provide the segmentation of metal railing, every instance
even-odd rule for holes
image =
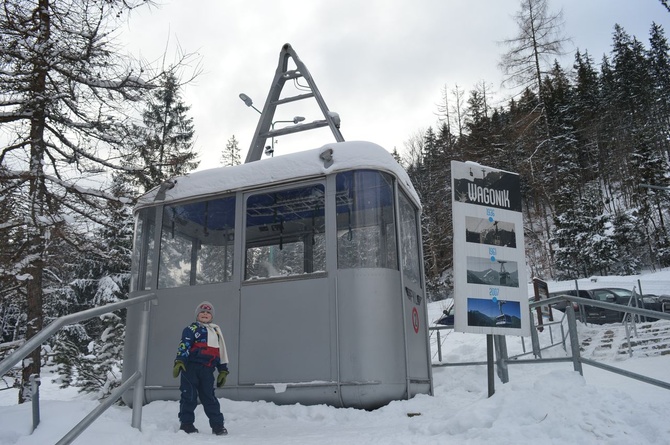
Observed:
[[[63,327],[101,315],[141,303],[146,303],[142,313],[141,330],[139,337],[138,360],[139,366],[138,370],[124,382],[106,399],[60,440],[57,444],[62,445],[69,444],[109,407],[113,404],[136,382],[133,403],[132,426],[141,430],[141,411],[143,403],[144,387],[146,368],[146,357],[148,338],[148,320],[150,303],[158,298],[154,292],[107,305],[86,310],[58,318],[51,323],[0,362],[0,376],[4,375],[19,362],[50,338]],[[31,379],[33,411],[33,431],[40,422],[39,413],[39,405],[38,376],[32,375]]]
[[[533,354],[535,358],[523,359],[519,357],[530,354],[530,352],[511,357],[505,356],[505,348],[496,348],[496,352],[503,355],[497,357],[498,373],[502,381],[506,384],[506,366],[514,364],[530,364],[564,362],[572,362],[574,370],[583,375],[583,364],[588,365],[670,390],[670,383],[632,372],[590,359],[581,356],[577,328],[577,318],[572,304],[567,304],[564,317],[561,321],[552,324],[560,323],[562,332],[560,341],[554,342],[552,337],[550,345],[541,349],[537,340],[537,330],[532,313],[532,309],[537,307],[555,304],[566,300],[578,304],[583,317],[584,311],[584,306],[589,306],[616,311],[624,313],[623,322],[626,327],[629,345],[630,343],[630,334],[627,324],[630,318],[627,314],[640,316],[655,319],[670,320],[670,313],[650,310],[632,306],[623,306],[618,304],[565,295],[561,295],[529,304],[531,315],[531,336],[533,344]],[[561,345],[566,348],[565,339],[569,338],[570,350],[570,357],[542,358],[540,351]],[[442,362],[442,347],[440,339],[440,330],[453,328],[448,326],[429,327],[429,330],[437,332],[439,361]],[[487,365],[486,361],[479,362],[443,363],[433,364],[433,367],[479,365]],[[568,327],[567,337],[563,331],[563,325],[566,320]],[[493,336],[503,338],[496,340],[504,342],[504,336]],[[542,326],[547,327],[549,323]]]

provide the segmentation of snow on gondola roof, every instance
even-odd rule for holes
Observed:
[[[164,190],[165,194],[164,202],[175,202],[253,188],[261,185],[285,183],[289,181],[323,176],[337,172],[355,169],[372,169],[384,171],[392,174],[398,178],[417,205],[420,201],[407,173],[383,147],[370,142],[352,141],[327,144],[319,148],[293,153],[235,166],[212,168],[173,178],[174,186]],[[136,209],[153,205],[160,190],[160,186],[151,190],[139,198]],[[332,163],[324,159],[323,153],[332,150]]]

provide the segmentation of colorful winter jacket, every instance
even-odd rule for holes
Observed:
[[[185,363],[196,363],[211,367],[216,366],[218,371],[228,371],[227,363],[221,363],[219,348],[209,347],[207,339],[207,328],[198,322],[194,322],[185,328],[182,333],[181,342],[179,343],[176,360],[182,361]]]

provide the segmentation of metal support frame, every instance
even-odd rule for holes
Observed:
[[[507,365],[508,357],[506,338],[504,335],[494,335],[494,343],[496,355],[496,364],[497,374],[503,384],[508,383],[509,381],[509,377]]]
[[[577,331],[576,319],[574,309],[571,304],[566,304],[566,312],[568,323],[570,339],[571,350],[573,365],[574,370],[580,373],[580,375],[584,375],[583,374],[582,364],[580,358],[580,348]]]
[[[29,378],[31,391],[32,413],[32,432],[36,429],[40,422],[39,394],[39,390],[40,380],[38,374],[31,374]]]
[[[494,367],[493,365],[494,361],[494,340],[492,334],[486,334],[487,354],[487,378],[488,396],[489,398],[493,396],[495,392]]]
[[[437,330],[436,338],[437,342],[438,357],[438,361],[441,362],[442,362],[442,358],[441,341],[441,337],[440,330]]]
[[[535,327],[534,318],[532,311],[529,311],[529,313],[531,324],[531,337],[532,351],[533,355],[537,358],[541,358],[541,351],[538,333]]]
[[[344,139],[339,129],[339,117],[335,114],[330,112],[313,79],[307,68],[297,55],[289,43],[285,43],[280,53],[278,66],[265,103],[246,158],[245,163],[260,160],[267,138],[299,132],[329,126],[337,142],[343,142]],[[296,101],[312,98],[316,100],[324,116],[323,120],[276,129],[271,128],[277,106]],[[279,99],[286,80],[297,79],[301,77],[304,78],[312,92]],[[288,66],[289,59],[293,60],[297,69],[289,70]]]
[[[134,388],[133,397],[132,417],[131,426],[141,430],[142,408],[145,401],[145,387],[147,360],[149,329],[149,317],[151,301],[146,301],[142,310],[140,325],[140,331],[138,335],[140,341],[137,352],[138,360],[138,367],[139,377]]]

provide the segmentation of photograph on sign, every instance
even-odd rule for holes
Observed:
[[[496,286],[519,287],[518,267],[517,262],[513,261],[499,260],[494,257],[484,258],[467,256],[467,283],[474,284],[480,284],[490,286]]]
[[[487,218],[482,218],[466,216],[465,220],[466,232],[466,242],[499,246],[504,247],[516,248],[516,234],[514,224],[509,222],[495,220],[491,217]]]
[[[468,326],[490,327],[503,328],[521,328],[521,306],[519,301],[509,301],[493,299],[467,298]]]

